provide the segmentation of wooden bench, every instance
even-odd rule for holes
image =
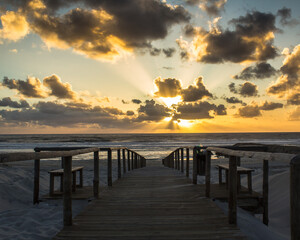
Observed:
[[[72,176],[73,178],[72,183],[73,181],[72,187],[72,191],[74,192],[76,191],[76,187],[83,187],[83,166],[79,166],[77,167],[72,167]],[[54,178],[57,176],[59,176],[61,181],[60,182],[60,190],[62,193],[63,189],[63,181],[64,169],[59,169],[55,170],[49,171],[50,177],[50,184],[49,195],[52,196],[54,195]],[[76,172],[79,172],[79,183],[77,186],[76,181]]]
[[[252,193],[252,173],[254,170],[255,169],[246,168],[238,166],[237,169],[237,176],[238,186],[238,190],[240,190],[241,186],[240,180],[240,176],[243,174],[247,174],[248,188],[249,193]],[[227,187],[228,185],[228,180],[229,164],[220,164],[222,165],[217,165],[217,166],[219,170],[219,184],[222,184],[222,170],[225,170],[226,177],[225,178],[226,182],[225,182]]]

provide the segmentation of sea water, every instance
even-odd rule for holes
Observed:
[[[0,135],[0,152],[32,152],[35,147],[125,147],[134,150],[149,160],[154,159],[160,159],[178,147],[191,146],[218,146],[231,145],[237,143],[257,143],[274,144],[295,145],[300,146],[300,132],[288,133],[194,133],[158,134],[40,134]]]

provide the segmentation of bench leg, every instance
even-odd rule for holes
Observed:
[[[222,182],[222,169],[219,167],[218,171],[219,169],[219,183],[221,186]]]
[[[72,183],[73,181],[72,186],[72,191],[75,192],[76,190],[76,172],[77,171],[73,172],[72,176],[73,178],[73,180]]]
[[[80,169],[79,172],[80,176],[80,180],[79,187],[82,188],[83,186],[83,169]]]
[[[52,196],[53,196],[54,192],[54,175],[52,174],[50,174],[50,180],[49,195]]]
[[[247,176],[248,178],[248,188],[250,195],[252,192],[252,176],[251,172],[248,172]]]

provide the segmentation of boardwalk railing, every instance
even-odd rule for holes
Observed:
[[[268,217],[269,173],[269,161],[277,161],[290,163],[290,198],[291,240],[300,239],[300,155],[296,155],[295,153],[299,152],[300,148],[293,147],[287,151],[280,146],[277,149],[273,146],[268,148],[262,145],[256,146],[252,145],[250,148],[242,147],[193,147],[193,173],[192,180],[194,184],[197,184],[197,176],[205,174],[205,187],[206,197],[210,197],[211,193],[211,155],[214,153],[218,155],[229,157],[228,190],[228,222],[232,224],[237,224],[237,187],[238,181],[237,166],[239,166],[241,157],[254,158],[263,162],[263,223],[267,225],[269,221]],[[163,165],[172,168],[174,168],[183,172],[184,160],[184,156],[179,157],[179,152],[183,153],[183,148],[177,148],[162,160]],[[186,156],[186,176],[189,177],[189,147],[184,147],[187,149]],[[290,152],[294,153],[280,153],[280,151]],[[273,151],[271,152],[264,152],[266,151]]]
[[[83,154],[92,153],[94,154],[94,168],[93,191],[94,197],[98,199],[99,193],[99,152],[107,152],[107,183],[110,188],[112,185],[112,151],[117,151],[118,169],[118,178],[121,178],[121,152],[122,150],[123,173],[126,173],[126,150],[127,152],[127,161],[128,171],[146,166],[146,159],[135,151],[125,148],[98,148],[35,148],[35,153],[28,152],[8,153],[0,154],[0,163],[4,163],[21,161],[34,160],[34,181],[33,202],[34,204],[39,202],[39,188],[40,166],[40,160],[45,159],[58,158],[62,158],[62,168],[64,169],[63,178],[63,220],[64,226],[68,226],[72,225],[72,157]]]

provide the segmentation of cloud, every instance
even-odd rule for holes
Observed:
[[[192,42],[189,43],[181,38],[176,41],[181,51],[181,58],[187,60],[196,60],[197,62],[212,63],[218,63],[229,62],[240,63],[248,61],[265,61],[269,59],[272,59],[278,56],[277,49],[273,44],[274,36],[274,32],[278,31],[275,25],[275,16],[270,13],[265,13],[254,11],[238,18],[232,19],[229,23],[233,25],[234,30],[227,29],[223,30],[216,25],[219,18],[212,22],[210,32],[200,27],[187,28],[185,31],[194,36]]]
[[[274,68],[269,64],[265,62],[259,62],[261,63],[257,63],[253,66],[248,67],[244,68],[240,74],[233,77],[235,79],[247,80],[254,79],[263,79],[268,78],[274,76],[278,73],[276,69]]]
[[[181,94],[181,89],[182,89],[180,80],[175,79],[173,78],[161,79],[161,77],[159,77],[154,80],[155,87],[156,86],[158,90],[158,91],[154,93],[156,97],[175,97]]]
[[[274,110],[279,108],[283,108],[283,104],[281,103],[277,103],[265,101],[262,105],[259,106],[260,109],[265,111],[269,111]]]
[[[258,94],[258,86],[253,83],[247,81],[242,84],[241,84],[237,87],[236,88],[235,83],[231,83],[228,85],[230,92],[234,93],[239,94],[244,97],[250,97],[257,96]]]
[[[207,12],[208,15],[213,16],[217,16],[221,13],[220,12],[224,10],[224,7],[227,1],[228,0],[186,0],[187,3],[191,5],[198,5],[203,11]]]
[[[190,102],[200,100],[207,98],[211,98],[212,96],[212,95],[206,88],[203,82],[203,76],[202,78],[201,76],[196,79],[195,78],[194,84],[189,86],[185,89],[182,89],[181,93],[183,101],[188,102]]]
[[[189,103],[181,103],[177,105],[176,110],[177,112],[174,114],[173,119],[177,120],[178,119],[185,119],[189,120],[200,119],[207,119],[214,118],[214,115],[227,115],[225,106],[221,104],[221,105],[217,106],[208,102],[204,101],[205,102]]]
[[[126,113],[127,116],[133,116],[135,114],[134,111],[128,110]]]
[[[300,24],[298,23],[300,22],[295,19],[291,19],[291,9],[284,7],[283,8],[278,10],[277,12],[277,16],[281,17],[280,18],[280,23],[284,26],[288,26],[286,25],[292,26],[296,26],[294,25]]]
[[[290,121],[299,121],[300,119],[300,107],[297,107],[294,111],[290,113],[289,118]]]
[[[11,100],[11,98],[10,97],[6,97],[0,100],[0,107],[4,107],[19,108],[29,108],[30,106],[26,100],[20,100],[20,103],[16,101]]]
[[[54,47],[64,49],[71,48],[75,51],[94,59],[113,61],[120,57],[129,54],[136,49],[147,49],[151,48],[151,42],[155,40],[164,39],[168,34],[170,28],[174,25],[189,22],[190,18],[190,14],[181,6],[174,6],[155,0],[126,0],[117,2],[108,0],[95,1],[93,0],[87,0],[81,1],[78,8],[78,0],[61,0],[51,1],[49,0],[42,2],[38,0],[25,1],[16,1],[26,14],[26,19],[29,23],[31,30],[41,37],[48,47]],[[66,13],[58,10],[64,7],[70,11]],[[158,53],[156,51],[150,53]]]
[[[174,48],[167,48],[162,50],[166,57],[169,58],[173,56],[176,51],[176,49]]]
[[[235,97],[231,97],[229,98],[225,97],[224,99],[225,99],[227,103],[234,104],[239,103],[243,104],[243,101]]]
[[[257,105],[248,105],[243,107],[242,107],[238,109],[238,111],[237,115],[244,118],[251,118],[261,116],[261,112],[259,106]]]
[[[137,99],[132,99],[132,103],[137,104],[141,104],[143,102],[141,100]]]
[[[293,105],[300,105],[300,93],[295,92],[288,96],[287,103]]]
[[[25,16],[20,12],[6,11],[7,12],[0,17],[0,18],[2,26],[2,29],[0,29],[0,40],[3,39],[11,40],[12,41],[16,41],[25,37],[29,32],[29,25],[27,21]]]
[[[300,92],[300,45],[297,45],[290,54],[286,51],[286,56],[283,62],[283,64],[281,68],[280,67],[281,74],[275,83],[271,84],[267,89],[267,93],[270,95],[274,95],[278,97],[279,98],[286,98],[288,102],[292,103],[297,95],[294,95]]]
[[[135,123],[125,116],[120,118],[117,112],[114,112],[113,108],[103,108],[99,106],[93,107],[89,105],[85,106],[72,106],[56,102],[45,102],[41,101],[30,108],[24,108],[20,110],[0,110],[0,115],[5,122],[13,123],[17,124],[24,123],[32,125],[59,127],[65,126],[66,127],[78,127],[82,126],[87,127],[92,126],[100,128],[120,128],[124,127],[129,128],[136,128],[138,123]]]
[[[26,81],[22,80],[9,79],[6,77],[4,77],[2,82],[2,86],[12,89],[18,90],[18,92],[22,95],[26,97],[33,98],[44,98],[48,96],[44,90],[43,91],[42,84],[38,78],[30,77],[28,77]]]
[[[160,55],[161,51],[161,49],[156,48],[153,48],[149,49],[149,51],[151,56],[156,56]]]
[[[171,115],[171,109],[168,108],[163,105],[157,103],[153,100],[146,100],[145,103],[145,105],[140,105],[140,107],[138,109],[139,115],[136,121],[159,121],[165,118],[166,117],[170,117]]]
[[[258,117],[262,115],[261,111],[271,111],[276,109],[283,108],[283,105],[284,104],[265,101],[259,105],[257,103],[253,102],[249,105],[244,106],[239,108],[238,111],[236,115],[237,116],[245,118],[249,118]]]
[[[43,81],[44,86],[45,86],[51,90],[52,91],[48,94],[50,95],[58,97],[56,98],[65,99],[75,99],[76,97],[76,93],[73,91],[72,90],[71,85],[68,83],[62,83],[60,78],[56,75],[54,74],[50,76],[44,78]]]

